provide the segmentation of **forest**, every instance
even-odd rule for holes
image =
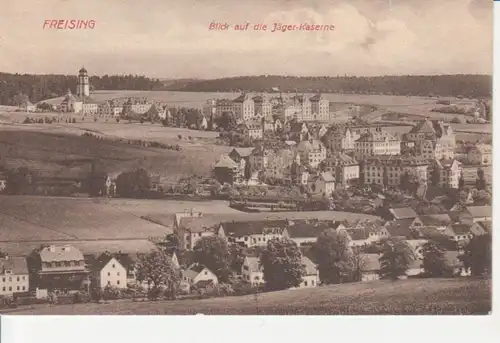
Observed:
[[[244,91],[269,92],[277,88],[283,92],[311,92],[361,94],[406,95],[421,96],[447,96],[477,98],[490,98],[492,93],[492,77],[488,75],[441,75],[419,76],[408,75],[394,76],[360,77],[341,76],[333,77],[305,77],[262,75],[260,76],[250,76],[194,81],[180,87],[176,85],[169,86],[169,90],[204,92],[235,92]]]

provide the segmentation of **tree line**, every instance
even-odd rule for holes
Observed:
[[[492,77],[488,75],[437,75],[421,76],[409,75],[365,77],[347,76],[325,77],[305,77],[262,75],[260,76],[249,76],[196,81],[180,86],[175,84],[165,88],[169,90],[184,91],[211,92],[220,91],[225,92],[240,91],[271,92],[273,87],[277,87],[283,92],[313,92],[336,93],[369,94],[400,95],[429,96],[448,96],[478,98],[483,97],[491,97],[492,85]]]
[[[24,100],[29,100],[34,103],[42,100],[49,99],[64,95],[68,89],[73,91],[76,89],[77,79],[77,75],[59,75],[53,74],[41,75],[0,73],[0,105],[19,106]],[[89,79],[91,90],[161,90],[164,84],[159,80],[136,75],[105,75],[103,76],[91,76]]]

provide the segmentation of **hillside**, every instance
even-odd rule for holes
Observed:
[[[442,96],[491,97],[492,87],[492,75],[443,75],[421,76],[406,75],[396,76],[356,77],[339,76],[335,77],[300,77],[290,76],[262,75],[260,76],[249,76],[196,81],[181,87],[175,85],[169,86],[167,90],[207,92],[212,91],[219,91],[223,92],[240,90],[261,92],[270,91],[274,87],[279,87],[282,92],[318,92],[333,93],[376,94],[425,96],[429,95]]]
[[[383,314],[401,315],[428,314],[445,314],[449,315],[468,314],[487,314],[491,309],[491,280],[467,279],[413,279],[404,281],[377,281],[361,283],[337,285],[308,289],[291,290],[247,296],[219,298],[200,300],[186,300],[151,302],[138,302],[126,301],[104,304],[85,304],[54,306],[44,305],[36,306],[32,309],[13,312],[12,314],[75,315],[84,315],[107,314],[117,315],[198,314],[226,315],[230,314],[251,315],[356,315]]]

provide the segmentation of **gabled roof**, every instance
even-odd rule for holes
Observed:
[[[25,257],[8,257],[6,258],[0,258],[0,273],[2,273],[6,271],[6,270],[10,270],[13,274],[17,275],[28,274],[28,270],[27,261]]]
[[[301,261],[305,268],[305,275],[318,275],[318,271],[317,267],[308,257],[304,256],[302,256],[301,259]]]
[[[287,220],[263,220],[261,221],[236,221],[221,223],[222,226],[226,235],[226,236],[237,237],[242,237],[252,235],[263,234],[269,230],[275,230],[277,229],[280,234],[287,225]]]
[[[97,270],[102,270],[110,261],[114,259],[121,265],[121,263],[111,254],[104,254],[106,253],[102,254],[93,262],[92,269]]]
[[[199,264],[195,264],[191,266],[186,270],[182,271],[182,275],[190,278],[190,279],[194,279],[198,274],[206,268],[204,265]]]
[[[471,225],[458,223],[450,226],[448,232],[453,232],[455,236],[456,235],[462,235],[469,234],[470,232]]]
[[[419,133],[436,134],[435,128],[433,124],[430,120],[426,119],[426,120],[419,121],[416,126],[415,126],[408,132],[411,133]]]
[[[412,233],[412,231],[411,226],[414,220],[414,218],[405,218],[407,219],[402,219],[391,221],[386,223],[385,227],[388,232],[391,236],[400,237],[411,237]]]
[[[479,221],[481,222],[477,222],[477,223],[486,233],[491,234],[492,234],[492,221]]]
[[[228,155],[222,155],[219,161],[216,163],[215,168],[230,168],[228,169],[238,168],[238,164],[231,159]]]
[[[252,152],[253,152],[255,148],[253,147],[244,148],[240,148],[236,147],[238,148],[233,148],[232,153],[233,151],[236,153],[242,158],[244,158],[250,156]]]
[[[305,151],[309,152],[313,151],[317,151],[321,149],[325,149],[325,148],[322,142],[318,140],[310,140],[306,141],[301,141],[297,146],[297,150],[300,151]]]
[[[328,182],[335,182],[335,179],[331,173],[332,172],[322,172],[320,175],[323,181]]]
[[[326,231],[331,229],[335,230],[341,223],[337,221],[327,220],[294,220],[288,222],[286,229],[291,238],[307,238],[318,237]]]
[[[487,206],[470,206],[466,207],[466,210],[471,214],[473,218],[482,217],[491,217],[492,215],[492,210],[491,206],[485,205]]]
[[[353,229],[347,228],[346,231],[349,236],[351,240],[355,241],[364,240],[368,239],[369,237],[368,233],[365,230],[361,229]]]
[[[390,212],[396,220],[401,219],[413,219],[417,217],[418,216],[416,212],[413,209],[408,207],[403,207],[405,208],[393,208],[389,209]]]
[[[322,94],[321,93],[317,93],[319,94],[316,94],[308,99],[311,101],[317,101],[324,100],[324,98]]]
[[[397,141],[400,140],[393,135],[388,132],[366,132],[360,136],[356,142],[378,142],[393,141]]]

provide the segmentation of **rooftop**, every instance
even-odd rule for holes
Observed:
[[[417,213],[411,208],[407,207],[402,207],[404,208],[393,208],[389,209],[390,212],[396,220],[401,219],[412,219],[417,217]]]
[[[491,206],[486,205],[484,206],[470,206],[466,207],[466,210],[471,214],[473,218],[484,217],[492,217],[492,210]]]
[[[0,258],[0,273],[5,273],[6,270],[11,270],[12,274],[17,275],[28,274],[28,270],[26,258],[24,257],[9,257],[5,258]]]
[[[78,249],[71,245],[50,245],[52,246],[45,247],[41,250],[39,254],[42,262],[53,262],[74,261],[79,261],[84,260],[83,254]]]

